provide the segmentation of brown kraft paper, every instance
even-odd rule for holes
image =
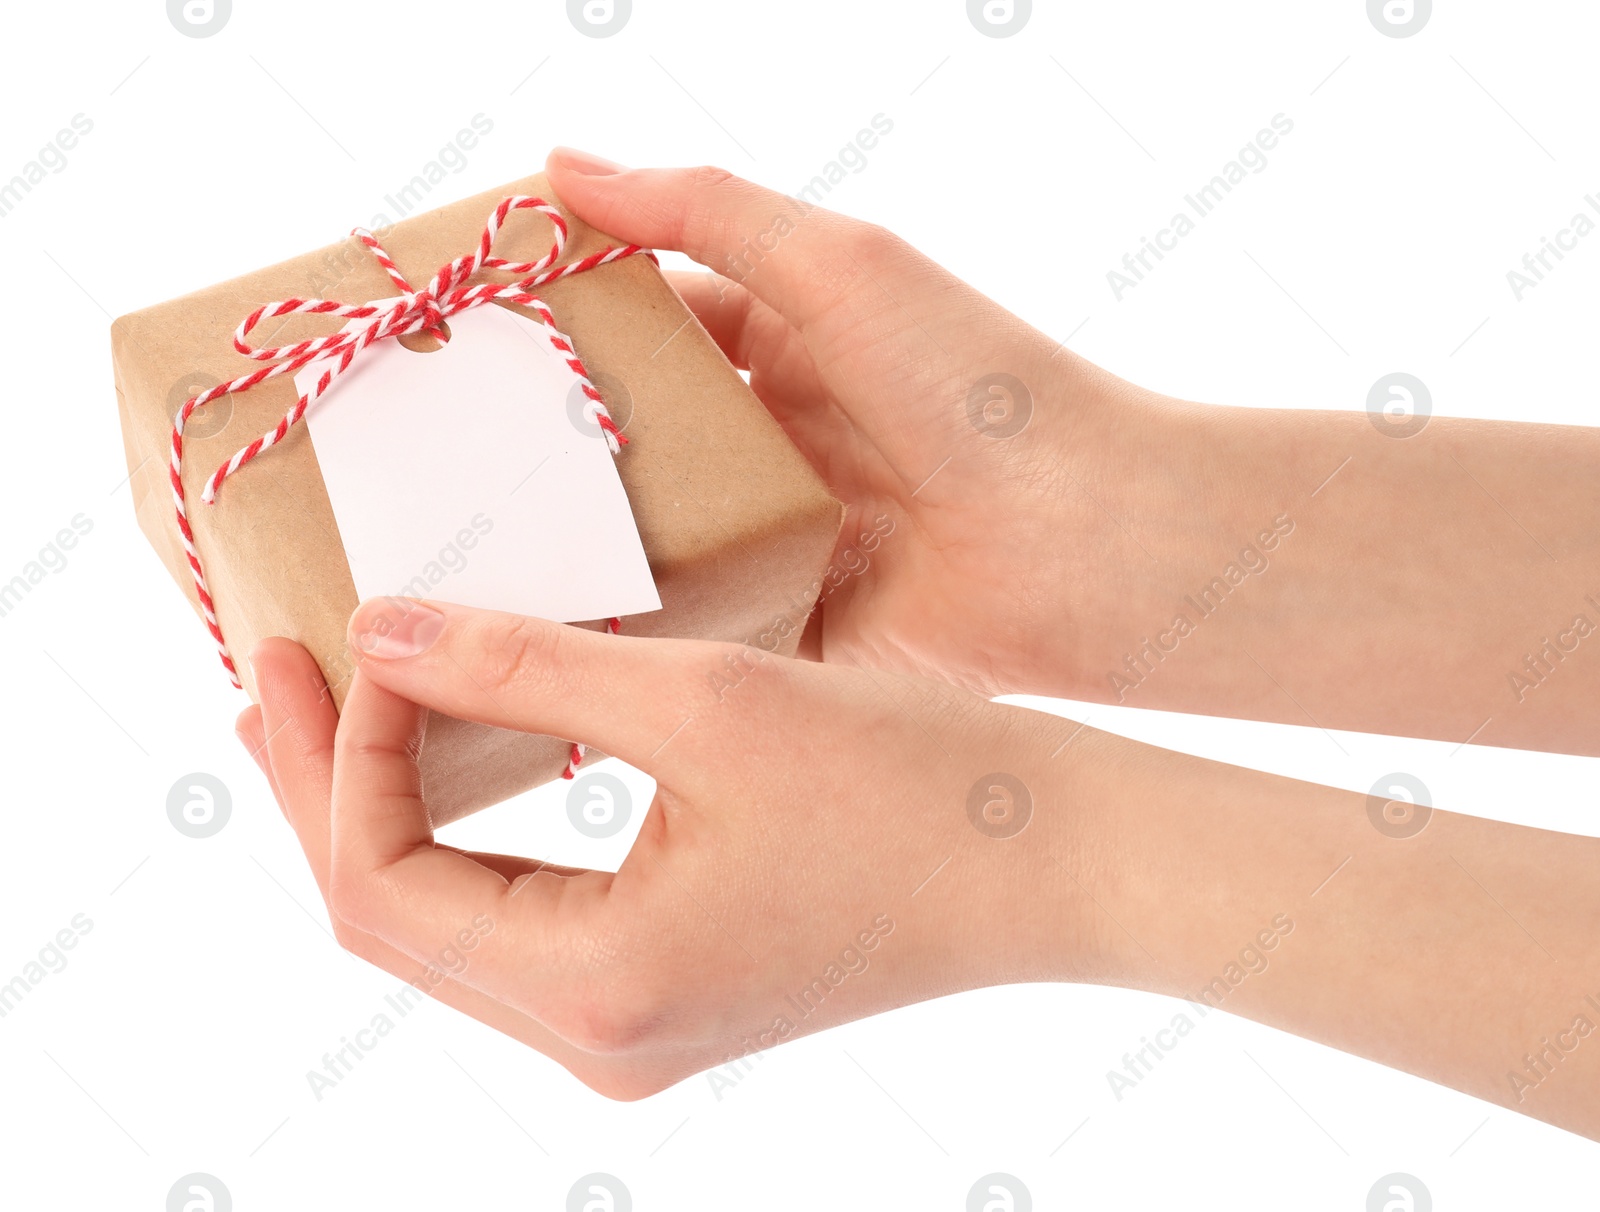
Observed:
[[[664,608],[622,620],[625,634],[709,638],[749,643],[783,654],[793,653],[834,545],[844,511],[651,262],[635,255],[539,289],[630,442],[616,460]],[[250,697],[257,698],[246,655],[261,638],[284,635],[309,649],[341,706],[355,664],[346,644],[346,623],[358,600],[317,460],[305,424],[226,481],[214,506],[200,502],[205,479],[238,449],[273,426],[298,397],[290,375],[214,401],[196,413],[186,428],[183,473],[189,516],[224,635]],[[140,527],[196,610],[200,606],[176,525],[168,474],[171,422],[186,398],[255,367],[231,346],[240,320],[262,303],[297,296],[360,302],[394,296],[395,288],[369,251],[352,239],[127,315],[111,325],[115,382],[133,498]],[[558,776],[567,762],[568,741],[518,733],[432,714],[420,760],[431,813],[442,824]],[[378,234],[414,289],[427,282],[440,266],[474,248],[488,214],[507,195],[528,193],[558,204],[542,173],[408,219]],[[496,241],[495,255],[529,262],[545,254],[552,240],[549,221],[533,211],[511,214]],[[282,344],[335,331],[341,321],[293,315],[256,329],[252,344]],[[571,229],[562,264],[614,242],[562,210]],[[440,518],[441,528],[471,529],[467,519]],[[201,622],[194,643],[214,647]],[[432,597],[449,598],[447,578]]]

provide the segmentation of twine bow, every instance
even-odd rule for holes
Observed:
[[[203,503],[214,504],[224,480],[281,441],[356,358],[377,341],[426,331],[443,340],[442,324],[449,316],[497,301],[532,308],[557,353],[564,358],[587,399],[585,416],[598,425],[613,455],[626,443],[568,339],[557,330],[551,310],[532,292],[544,284],[640,253],[654,260],[654,253],[635,244],[605,248],[574,263],[554,268],[565,248],[569,227],[557,209],[538,197],[514,196],[503,199],[489,217],[476,250],[442,266],[422,290],[414,290],[373,233],[359,227],[352,232],[371,252],[400,292],[398,299],[351,305],[332,300],[292,298],[265,304],[246,317],[233,334],[233,346],[240,354],[266,365],[250,373],[208,389],[185,401],[173,420],[169,472],[178,527],[204,616],[225,669],[236,688],[242,685],[217,618],[188,518],[182,477],[183,431],[194,412],[221,397],[248,390],[267,380],[295,374],[317,361],[328,364],[311,390],[301,395],[272,429],[240,449],[208,478],[201,495]],[[548,216],[555,236],[547,254],[535,262],[513,262],[493,255],[494,243],[508,214],[527,208]],[[260,322],[294,314],[320,315],[364,321],[333,334],[281,346],[255,347],[246,340]],[[466,285],[482,269],[527,275],[511,283]],[[583,753],[583,747],[576,745],[564,776],[570,778]],[[615,633],[620,621],[612,619],[607,628]]]

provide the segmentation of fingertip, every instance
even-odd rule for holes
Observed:
[[[317,660],[301,644],[283,637],[267,637],[255,645],[250,654],[264,737],[270,738],[272,750],[276,751],[281,765],[289,760],[287,747],[296,751],[295,761],[302,761],[309,752],[331,751],[331,737],[339,716],[334,695]]]
[[[283,637],[266,637],[253,644],[248,653],[246,659],[259,684],[263,678],[272,678],[281,672],[286,662],[293,661],[297,654],[304,651],[301,646]]]
[[[240,714],[236,721],[234,733],[263,774],[270,778],[271,773],[265,748],[265,734],[260,707],[252,706]]]
[[[446,624],[446,614],[417,598],[387,597],[364,600],[352,615],[347,626],[347,641],[352,652],[377,661],[401,660],[423,653],[438,640]]]
[[[269,636],[258,640],[248,651],[246,659],[253,668],[271,657],[273,650],[283,643],[287,642],[278,637]]]
[[[241,712],[236,721],[235,733],[267,781],[270,789],[281,810],[287,812],[271,762],[262,710],[259,706],[253,705]]]
[[[630,170],[625,166],[600,156],[570,147],[560,146],[553,149],[547,157],[546,166],[547,173],[558,173],[589,177],[613,176]]]
[[[631,170],[608,160],[569,148],[556,148],[546,161],[546,175],[556,198],[580,220],[615,241],[636,243],[652,248],[671,247],[670,230],[649,204],[653,190],[643,188],[647,180],[661,171]]]
[[[263,730],[261,710],[260,705],[252,704],[241,712],[236,718],[235,729],[236,734],[248,744],[252,738],[257,738],[263,735]]]

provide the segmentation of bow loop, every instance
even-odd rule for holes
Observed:
[[[568,224],[556,208],[538,197],[519,195],[503,198],[489,217],[474,251],[444,264],[421,291],[414,289],[374,234],[358,227],[351,234],[368,248],[398,290],[398,298],[358,304],[321,299],[288,298],[263,305],[246,316],[232,336],[235,350],[262,365],[250,373],[208,389],[184,402],[173,420],[169,472],[178,526],[204,616],[231,680],[240,683],[217,618],[188,520],[182,473],[183,431],[194,411],[225,395],[245,391],[268,379],[293,375],[316,362],[328,363],[310,391],[302,393],[273,429],[239,450],[207,480],[201,499],[213,504],[224,480],[282,440],[363,350],[380,340],[426,331],[443,340],[442,324],[448,316],[499,300],[532,309],[553,347],[571,369],[588,401],[585,413],[597,422],[613,454],[625,442],[567,338],[558,331],[549,308],[532,292],[543,284],[640,253],[654,261],[654,254],[638,245],[605,248],[574,263],[557,267],[568,237]],[[514,262],[493,255],[494,243],[511,211],[531,209],[548,217],[554,236],[549,252],[534,262]],[[278,346],[253,346],[247,339],[261,322],[299,314],[347,320],[339,332]],[[483,269],[524,275],[511,283],[466,285]]]

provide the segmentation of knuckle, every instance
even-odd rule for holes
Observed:
[[[715,189],[720,188],[738,180],[735,174],[725,169],[709,165],[702,165],[688,169],[688,179],[693,186],[704,189]]]
[[[334,861],[330,867],[327,902],[330,915],[334,922],[335,936],[345,946],[338,932],[344,929],[357,934],[370,932],[366,927],[369,900],[365,881],[345,863]]]
[[[633,1053],[661,1036],[670,1020],[669,1001],[661,985],[658,960],[650,954],[648,941],[634,927],[620,927],[586,932],[583,938],[571,940],[568,958],[556,966],[581,975],[571,982],[555,1007],[552,1027],[570,1042],[592,1055],[609,1056]]]
[[[356,929],[345,920],[332,911],[330,906],[331,925],[334,937],[339,946],[345,951],[364,958],[366,953],[365,948],[371,937]]]
[[[468,668],[472,669],[475,678],[491,693],[525,688],[529,683],[557,666],[563,646],[561,627],[538,620],[514,616],[501,616],[470,627],[465,641]]]
[[[400,759],[410,768],[419,761],[424,738],[420,730],[399,742],[366,736],[353,737],[345,742],[346,761],[358,762],[366,769],[390,772],[394,759]],[[420,779],[385,778],[372,780],[374,785],[368,788],[369,792],[383,791],[396,792],[414,788],[420,790]]]
[[[569,1006],[563,1016],[560,1034],[587,1052],[603,1056],[612,1056],[636,1051],[658,1032],[662,1017],[641,1005],[614,994],[602,997],[586,996]]]
[[[870,268],[884,265],[901,257],[905,249],[904,242],[894,233],[879,224],[849,220],[840,235],[840,246],[847,253]]]

